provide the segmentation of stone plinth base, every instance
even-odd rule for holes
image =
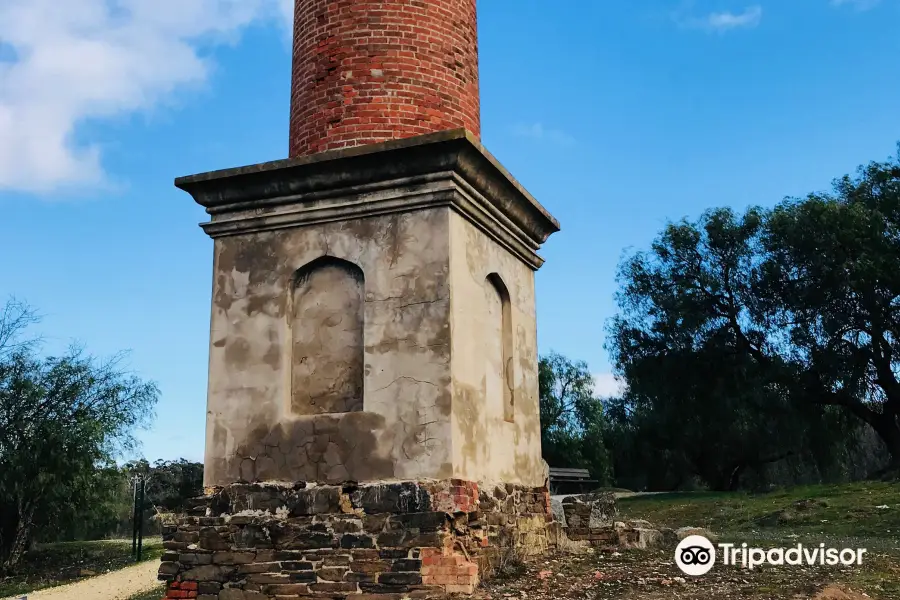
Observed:
[[[353,598],[390,599],[442,597],[448,593],[472,593],[504,552],[514,551],[519,555],[544,553],[553,543],[553,522],[548,489],[507,485],[485,486],[457,480],[331,486],[314,485],[236,484],[213,490],[199,501],[195,513],[164,533],[165,553],[158,577],[168,582],[166,598],[197,598],[201,600],[278,600],[290,598]]]

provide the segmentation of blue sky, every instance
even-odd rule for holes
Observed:
[[[900,0],[693,1],[485,0],[479,1],[483,142],[560,221],[563,229],[544,246],[545,267],[537,274],[540,348],[586,360],[605,390],[611,388],[603,325],[614,314],[615,270],[624,250],[645,248],[668,220],[697,216],[709,206],[771,205],[785,196],[826,189],[834,177],[853,171],[858,164],[894,155],[900,135]],[[205,404],[212,243],[197,226],[207,215],[171,183],[176,176],[286,157],[290,66],[287,26],[290,0],[116,0],[0,0],[0,298],[14,294],[45,314],[39,330],[52,352],[76,340],[101,357],[130,348],[130,368],[161,385],[156,427],[142,435],[147,458],[202,458]]]

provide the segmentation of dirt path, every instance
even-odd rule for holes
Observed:
[[[24,596],[29,600],[82,600],[86,599],[97,600],[126,600],[133,595],[152,588],[158,585],[157,576],[160,561],[150,560],[126,568],[83,580],[77,582],[30,593]],[[20,595],[10,597],[2,600],[18,599],[24,597]]]

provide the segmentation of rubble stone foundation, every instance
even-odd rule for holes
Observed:
[[[555,529],[547,487],[529,488],[508,484],[482,485],[460,479],[333,486],[326,485],[236,484],[210,490],[198,502],[192,514],[164,533],[165,552],[158,577],[167,582],[167,598],[197,598],[201,600],[280,600],[290,598],[364,598],[373,599],[436,598],[451,593],[472,593],[482,577],[487,577],[503,553],[514,551],[519,555],[540,554],[555,544]]]

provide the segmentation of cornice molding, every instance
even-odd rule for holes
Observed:
[[[206,208],[212,220],[201,225],[212,238],[445,206],[449,206],[536,270],[544,261],[535,253],[551,234],[559,230],[559,224],[466,130],[453,130],[435,134],[328,152],[302,158],[277,161],[178,178],[175,185],[191,194],[195,201]]]

